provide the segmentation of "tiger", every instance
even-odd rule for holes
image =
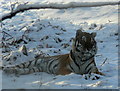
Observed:
[[[4,72],[9,73],[13,73],[17,74],[22,75],[28,74],[36,72],[46,72],[50,74],[61,75],[66,75],[72,73],[79,74],[81,75],[95,73],[95,74],[104,75],[101,71],[100,73],[96,65],[95,60],[95,56],[97,52],[97,43],[95,39],[96,35],[96,32],[88,33],[83,31],[79,29],[76,31],[76,35],[72,42],[72,47],[69,53],[67,54],[53,56],[45,57],[37,56],[35,59],[35,60],[28,61],[17,65],[15,65],[11,67],[4,67],[3,70]]]

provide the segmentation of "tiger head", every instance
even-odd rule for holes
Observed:
[[[97,52],[97,44],[95,40],[96,33],[95,32],[91,33],[83,32],[81,30],[77,30],[75,39],[73,40],[72,51],[75,55],[80,57],[84,59],[86,59],[88,57],[89,59],[90,56],[94,56]]]

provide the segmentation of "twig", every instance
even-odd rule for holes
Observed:
[[[12,38],[13,38],[11,35],[4,31],[1,32],[4,33],[8,35]]]
[[[16,3],[17,5],[18,3],[19,2],[15,2],[13,5],[11,1],[10,0],[10,5],[11,13],[14,11]]]
[[[14,10],[11,0],[10,2],[10,6],[11,14],[13,10]]]
[[[19,31],[26,27],[26,25],[24,26],[17,30]]]
[[[100,66],[103,66],[107,60],[107,58],[106,58]]]
[[[0,27],[2,28],[4,24],[3,22],[0,22]]]
[[[43,84],[42,80],[43,72],[41,72],[40,81],[39,89]]]

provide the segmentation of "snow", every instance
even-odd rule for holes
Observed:
[[[85,32],[96,32],[97,34],[96,39],[98,47],[98,51],[96,57],[95,56],[97,66],[101,72],[102,72],[106,75],[105,76],[101,76],[101,78],[97,80],[90,80],[92,79],[85,80],[84,76],[79,75],[72,73],[68,75],[63,76],[59,75],[57,76],[43,72],[41,72],[25,75],[18,76],[14,76],[13,74],[9,75],[4,73],[0,70],[1,75],[0,75],[2,79],[0,79],[1,83],[2,84],[0,88],[3,89],[118,89],[118,6],[116,5],[108,5],[110,6],[92,7],[88,7],[63,9],[61,10],[57,9],[53,10],[53,9],[30,10],[23,13],[20,13],[11,19],[4,20],[2,23],[2,31],[4,31],[9,34],[1,35],[0,36],[0,37],[4,35],[6,40],[3,42],[9,46],[6,53],[6,49],[1,47],[1,41],[0,44],[0,50],[4,51],[4,53],[1,53],[3,60],[1,58],[0,65],[2,65],[2,61],[3,61],[3,65],[7,65],[11,66],[12,65],[21,63],[26,61],[33,60],[36,55],[40,54],[43,56],[49,56],[61,54],[69,53],[71,48],[72,39],[75,35],[77,29],[83,28]],[[3,15],[10,12],[10,3],[8,3],[4,0],[2,0],[1,10],[0,11],[3,11],[2,15]],[[68,0],[48,0],[50,1],[45,0],[41,0],[42,3],[61,2],[66,3]],[[22,53],[21,48],[24,44],[25,45],[28,51],[28,56],[26,56]],[[74,2],[100,2],[100,0],[74,0]],[[116,1],[118,0],[101,0],[107,2]],[[9,45],[13,43],[14,42],[13,41],[17,44],[15,45]],[[17,42],[21,39],[25,41]],[[35,1],[30,1],[33,3],[38,0],[33,0]],[[73,0],[69,0],[70,1],[68,2],[73,2]],[[17,56],[16,60],[13,58]],[[102,63],[106,60],[104,64]],[[10,34],[11,36],[7,35]],[[13,38],[10,37],[12,36]]]
[[[31,2],[23,2],[25,3],[18,2],[10,3],[10,12],[5,14],[1,16],[0,20],[3,20],[7,17],[11,18],[11,15],[16,15],[16,13],[21,12],[25,11],[23,10],[36,9],[45,9],[49,8],[54,9],[66,9],[70,8],[85,7],[95,7],[107,5],[116,5],[120,2],[114,1],[115,2],[111,1],[113,2],[48,2],[42,3],[44,2],[39,2],[31,4]],[[5,3],[3,2],[2,2],[3,4]]]

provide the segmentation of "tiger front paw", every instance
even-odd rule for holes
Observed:
[[[83,77],[84,79],[89,80],[97,80],[101,78],[101,75],[96,74],[92,73],[90,74],[84,74]]]

